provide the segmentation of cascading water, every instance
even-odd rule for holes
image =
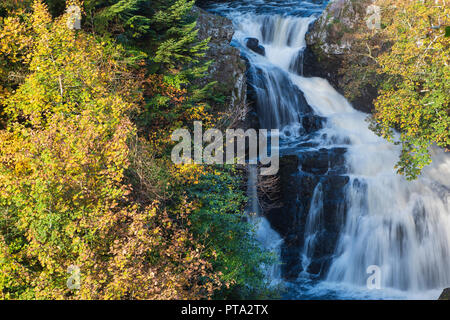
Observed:
[[[311,206],[307,218],[304,234],[305,241],[304,242],[303,255],[302,264],[303,270],[308,270],[310,264],[317,244],[318,233],[322,231],[321,221],[323,214],[323,195],[322,184],[320,183],[316,186],[311,202]]]
[[[314,16],[323,11],[326,1],[238,1],[210,6],[209,10],[226,16],[233,21],[236,31],[233,44],[239,48],[249,63],[249,83],[261,127],[281,130],[281,155],[295,157],[296,171],[290,174],[287,207],[272,213],[272,229],[265,218],[257,234],[262,241],[276,238],[274,228],[284,239],[284,256],[287,261],[284,276],[287,289],[286,298],[436,298],[442,288],[450,286],[450,157],[439,150],[433,150],[433,165],[425,169],[417,181],[410,182],[395,173],[394,167],[400,152],[399,147],[387,142],[370,131],[366,121],[367,115],[356,110],[324,79],[303,77],[303,51],[305,47],[305,35]],[[369,290],[366,286],[369,266],[376,266],[380,269],[381,290]],[[264,56],[246,47],[249,38],[256,38],[265,50]]]
[[[262,247],[275,253],[276,257],[279,257],[279,253],[280,247],[283,241],[279,235],[272,229],[268,220],[260,214],[260,207],[257,188],[258,172],[257,166],[251,164],[248,166],[249,174],[248,172],[247,194],[249,198],[249,205],[247,209],[247,215],[249,219],[256,227],[256,237]],[[274,286],[279,284],[281,281],[281,272],[278,262],[270,266],[261,266],[265,269],[270,285]]]
[[[367,268],[372,265],[380,267],[381,287],[398,289],[410,292],[423,292],[430,289],[439,289],[450,285],[450,158],[439,150],[434,150],[434,165],[425,169],[418,181],[410,182],[395,173],[394,166],[399,156],[399,148],[374,135],[368,128],[364,120],[367,116],[355,110],[324,80],[316,78],[308,79],[293,76],[293,80],[305,94],[306,99],[316,112],[327,118],[327,124],[322,130],[317,142],[330,149],[338,143],[348,142],[345,158],[349,181],[344,188],[346,211],[346,218],[341,230],[330,268],[326,275],[326,281],[349,283],[364,286],[368,277]]]

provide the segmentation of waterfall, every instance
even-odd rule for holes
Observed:
[[[233,19],[237,29],[234,39],[236,45],[246,52],[246,56],[250,62],[249,78],[251,87],[255,94],[258,116],[262,128],[273,129],[280,129],[289,125],[296,127],[299,123],[301,114],[311,111],[301,92],[291,81],[288,70],[295,68],[298,64],[298,56],[306,46],[305,35],[313,18],[307,17],[303,18],[285,17],[280,15],[266,16],[241,15]],[[265,49],[265,57],[246,49],[246,41],[250,38],[257,38]]]
[[[303,270],[307,270],[313,258],[313,254],[315,250],[315,247],[317,244],[318,233],[322,231],[321,225],[321,221],[323,213],[323,194],[322,185],[320,182],[316,187],[312,198],[311,203],[310,209],[307,217],[306,226],[304,233],[305,242],[304,243],[302,265],[303,263]]]
[[[308,204],[306,209],[296,203],[299,219],[302,241],[298,241],[301,270],[299,277],[314,273],[322,280],[315,288],[348,285],[363,293],[368,298],[366,284],[369,266],[377,266],[380,271],[382,289],[405,293],[418,293],[450,286],[450,156],[437,148],[433,150],[433,164],[425,169],[417,181],[409,181],[396,173],[394,167],[399,157],[400,147],[384,140],[368,129],[367,115],[358,111],[324,79],[303,77],[303,51],[305,47],[305,34],[320,6],[310,2],[296,2],[298,7],[306,9],[291,12],[293,0],[284,7],[278,2],[260,2],[261,8],[242,0],[242,5],[214,5],[211,10],[228,16],[233,22],[236,29],[233,44],[239,48],[249,63],[249,82],[261,127],[271,129],[280,128],[282,154],[296,154],[300,163],[297,174],[292,176],[302,186],[313,185],[313,195],[307,199],[296,199]],[[273,241],[274,233],[266,218],[258,232],[260,240],[268,244]],[[260,55],[246,47],[247,38],[256,38],[265,49],[265,55]]]
[[[279,260],[280,252],[280,247],[283,241],[279,235],[272,229],[268,220],[260,214],[260,207],[257,188],[258,178],[258,169],[256,165],[248,164],[248,171],[247,193],[249,200],[247,211],[247,215],[252,224],[256,226],[256,238],[263,248],[275,254],[275,255]],[[268,266],[261,266],[265,271],[269,284],[273,286],[278,285],[281,281],[281,271],[279,263],[277,261],[274,265]]]
[[[307,101],[316,112],[327,117],[327,127],[323,129],[328,139],[320,142],[329,147],[336,141],[348,141],[346,159],[350,181],[347,185],[345,192],[347,208],[346,219],[327,278],[328,281],[345,282],[361,285],[366,283],[368,266],[375,265],[381,267],[381,286],[405,290],[423,290],[441,288],[450,285],[450,158],[439,150],[434,150],[434,165],[425,169],[419,180],[411,182],[395,173],[394,167],[400,153],[399,147],[389,143],[372,133],[364,120],[367,116],[355,110],[323,79],[309,79],[293,76],[295,82],[304,93]]]

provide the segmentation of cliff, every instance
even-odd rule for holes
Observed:
[[[355,33],[360,32],[361,25],[367,20],[367,8],[374,1],[364,0],[359,1],[347,0],[332,0],[318,20],[315,23],[312,29],[308,34],[307,39],[307,43],[314,46],[315,49],[320,51],[320,54],[329,58],[336,58],[337,56],[344,55],[351,51],[355,40]]]
[[[211,60],[213,61],[208,71],[209,75],[202,80],[203,84],[214,81],[218,81],[215,87],[215,92],[225,97],[225,103],[231,110],[244,112],[247,92],[246,75],[246,67],[245,63],[240,57],[240,51],[230,45],[234,32],[232,22],[227,18],[211,14],[200,8],[194,6],[193,13],[198,15],[197,26],[199,31],[198,36],[200,40],[210,38],[209,47],[204,58],[207,61]]]
[[[328,6],[311,28],[306,38],[308,47],[305,57],[305,75],[325,77],[353,104],[355,108],[365,112],[370,112],[373,108],[372,102],[377,93],[376,75],[370,70],[373,60],[367,50],[367,44],[377,40],[377,32],[367,24],[374,14],[369,7],[373,4],[373,0],[363,0],[359,1],[349,0],[331,0]]]

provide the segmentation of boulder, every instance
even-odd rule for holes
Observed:
[[[265,213],[272,226],[284,240],[281,250],[282,270],[283,277],[290,280],[295,280],[302,270],[321,278],[325,276],[329,268],[345,219],[346,206],[345,195],[345,189],[350,180],[346,174],[345,158],[346,148],[338,148],[311,150],[306,142],[304,151],[298,145],[296,151],[301,152],[293,155],[283,155],[280,159],[280,169],[278,174],[280,182],[279,198],[284,206],[271,209]],[[311,201],[320,182],[323,195],[322,200],[323,209],[321,214],[320,231],[316,234],[317,240],[311,256],[312,260],[307,270],[303,270],[302,257],[307,219],[311,208]]]
[[[255,38],[247,38],[246,41],[246,46],[253,51],[258,54],[265,56],[265,48],[261,45],[259,44],[259,40]]]

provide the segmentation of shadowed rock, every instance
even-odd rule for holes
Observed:
[[[438,299],[439,300],[450,300],[450,288],[445,288],[447,289],[444,289],[442,293]]]
[[[259,44],[259,40],[255,38],[247,38],[246,42],[246,46],[253,51],[258,54],[265,56],[265,48],[261,45]]]
[[[230,45],[234,32],[232,22],[227,18],[212,14],[194,6],[193,10],[193,14],[198,16],[197,24],[198,34],[198,39],[202,40],[210,38],[209,47],[205,55],[202,59],[205,61],[213,61],[208,70],[208,76],[196,80],[195,85],[204,86],[213,81],[218,83],[215,88],[215,92],[221,94],[226,97],[226,104],[233,110],[246,110],[247,85],[246,76],[246,67],[245,62],[241,59],[239,50]]]

